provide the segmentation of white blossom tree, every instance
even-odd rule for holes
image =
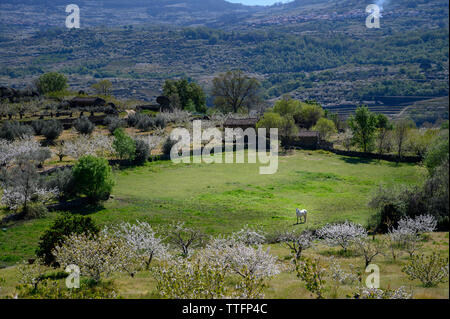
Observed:
[[[23,208],[23,213],[27,212],[28,203],[32,200],[37,201],[44,202],[44,203],[58,196],[59,190],[56,188],[48,189],[36,169],[35,164],[29,161],[22,160],[14,166],[2,169],[0,173],[0,185],[3,191],[1,201],[1,203],[11,210],[16,211],[20,208]]]
[[[285,244],[290,250],[296,260],[300,259],[303,251],[308,248],[311,247],[315,238],[313,232],[308,230],[300,233],[293,231],[287,231],[283,233],[278,237],[278,241]]]
[[[87,276],[97,282],[115,272],[127,272],[133,276],[135,271],[134,264],[136,259],[132,249],[123,241],[119,240],[118,237],[110,235],[106,228],[98,235],[94,236],[87,234],[73,234],[65,239],[62,245],[56,246],[52,252],[57,262],[64,268],[72,264],[77,265],[80,269],[82,275]]]
[[[418,234],[426,233],[435,231],[437,224],[437,220],[434,216],[430,215],[420,215],[413,219],[408,217],[400,220],[398,224],[398,229],[410,230],[410,232]]]
[[[367,231],[361,225],[357,224],[347,221],[343,223],[329,224],[316,231],[316,235],[324,240],[328,245],[333,246],[338,246],[342,247],[345,252],[351,244],[352,245],[357,239],[367,237]]]
[[[251,227],[249,225],[245,225],[241,230],[232,234],[232,238],[237,241],[247,245],[261,244],[265,242],[266,239],[262,231],[259,230]]]
[[[238,294],[236,297],[243,298],[260,298],[264,295],[262,291],[265,286],[265,281],[270,278],[276,275],[280,272],[277,262],[277,258],[269,253],[269,249],[264,250],[260,244],[256,248],[235,240],[231,238],[228,240],[222,238],[215,240],[204,249],[201,253],[204,258],[211,261],[212,264],[217,264],[231,273],[239,276],[241,280],[236,287]]]
[[[64,146],[63,153],[74,158],[74,159],[78,159],[83,156],[90,155],[106,157],[114,152],[113,145],[113,138],[110,136],[99,134],[95,134],[91,136],[85,135],[82,134],[71,140],[65,141]]]
[[[162,239],[157,236],[151,225],[145,222],[136,221],[136,224],[123,223],[116,228],[115,235],[124,239],[144,264],[146,269],[148,270],[153,259],[165,259],[169,258],[168,247],[162,243]]]

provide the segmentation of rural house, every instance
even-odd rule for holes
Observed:
[[[244,130],[248,128],[256,128],[256,125],[259,120],[258,118],[248,118],[240,119],[228,118],[224,123],[224,128],[230,128],[234,129],[237,128],[241,128]]]
[[[313,150],[320,149],[329,149],[333,147],[333,144],[321,139],[320,134],[318,131],[301,130],[297,135],[293,136],[286,137],[281,137],[281,140],[283,147],[291,147],[305,149]]]
[[[70,102],[70,106],[73,107],[89,107],[96,106],[94,107],[100,106],[104,106],[106,103],[106,101],[100,98],[96,97],[74,97]]]

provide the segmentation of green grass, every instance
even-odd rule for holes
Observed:
[[[425,173],[425,168],[410,164],[398,164],[380,161],[369,161],[319,152],[299,151],[287,156],[279,156],[279,171],[273,175],[259,175],[260,164],[174,164],[168,161],[149,163],[142,167],[116,171],[116,185],[113,191],[114,198],[105,203],[103,207],[89,209],[79,213],[89,214],[97,222],[102,225],[124,221],[133,221],[137,219],[150,222],[154,226],[164,226],[173,221],[184,221],[189,226],[198,228],[209,234],[230,233],[239,229],[246,224],[261,226],[267,230],[283,227],[317,227],[326,223],[346,219],[365,224],[372,213],[367,204],[374,190],[381,184],[389,185],[418,184]],[[0,229],[0,265],[11,265],[22,259],[32,257],[39,238],[55,217],[56,212],[43,219],[21,222]],[[296,207],[308,209],[309,219],[306,225],[292,226],[296,221],[295,211]]]

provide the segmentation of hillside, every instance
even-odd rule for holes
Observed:
[[[271,7],[250,7],[232,4],[225,1],[201,0],[181,2],[177,0],[129,1],[125,7],[117,0],[102,2],[102,6],[95,5],[90,1],[79,1],[82,12],[82,29],[69,31],[62,28],[65,18],[64,6],[59,2],[47,2],[36,11],[36,1],[22,1],[17,6],[8,1],[0,3],[1,24],[0,73],[0,85],[19,87],[27,86],[40,74],[50,71],[64,72],[69,78],[72,89],[86,89],[100,78],[109,78],[114,84],[114,94],[120,98],[137,98],[150,101],[158,94],[164,79],[176,77],[189,77],[198,81],[208,90],[211,78],[218,73],[239,67],[262,80],[265,99],[274,100],[287,93],[299,99],[315,99],[328,108],[353,107],[361,103],[372,104],[385,103],[385,96],[411,97],[416,100],[448,96],[448,2],[443,0],[417,1],[408,0],[384,1],[381,29],[367,29],[364,22],[366,17],[365,6],[356,0],[334,1],[299,1]],[[400,103],[387,103],[386,107],[394,107],[386,113],[396,115],[408,105],[405,100]],[[448,118],[445,112],[434,117]]]

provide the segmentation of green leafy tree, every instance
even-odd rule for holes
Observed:
[[[169,98],[173,107],[180,107],[183,109],[187,109],[203,113],[206,112],[206,96],[202,88],[198,84],[194,82],[190,82],[186,79],[177,80],[166,80],[163,89],[163,94]]]
[[[355,144],[359,145],[361,149],[365,152],[369,151],[372,147],[376,130],[377,120],[376,116],[371,112],[367,106],[361,106],[356,109],[355,115],[350,117],[348,122],[349,126],[353,133],[353,139]]]
[[[128,136],[122,128],[119,128],[114,131],[114,136],[113,147],[120,159],[134,160],[136,152],[136,142],[129,136]]]
[[[282,116],[293,116],[296,112],[300,110],[300,101],[296,100],[286,97],[284,97],[284,98],[276,102],[273,108],[273,112],[280,114]]]
[[[67,88],[67,79],[64,75],[54,72],[50,72],[52,73],[48,73],[44,74],[37,80],[36,85],[40,93],[44,94],[61,91]]]
[[[424,161],[425,165],[432,174],[438,166],[439,167],[442,163],[449,160],[449,138],[448,131],[445,135],[437,139],[436,143],[430,146],[425,156],[425,160]]]
[[[300,108],[294,115],[295,122],[304,128],[309,129],[315,125],[319,119],[323,117],[325,113],[323,109],[319,104],[312,102],[302,103]]]
[[[63,243],[65,237],[75,233],[78,234],[97,234],[100,230],[99,228],[90,217],[87,217],[78,215],[74,215],[66,213],[58,217],[50,228],[44,232],[40,239],[36,253],[38,257],[42,258],[46,265],[55,265],[55,259],[51,251],[57,246]]]
[[[335,125],[333,121],[325,118],[320,118],[317,123],[312,129],[318,131],[323,139],[328,140],[331,135],[337,131]]]
[[[94,84],[90,87],[93,88],[96,92],[98,94],[107,95],[109,94],[111,90],[112,84],[109,80],[102,80],[97,83]]]
[[[101,200],[106,200],[109,196],[114,185],[111,167],[106,159],[89,155],[80,158],[73,168],[74,188],[77,190],[78,194],[85,195],[90,202],[97,202]]]
[[[281,128],[282,124],[282,118],[280,114],[272,112],[266,112],[263,116],[258,122],[257,124],[257,128],[264,128],[268,129],[273,128]]]

